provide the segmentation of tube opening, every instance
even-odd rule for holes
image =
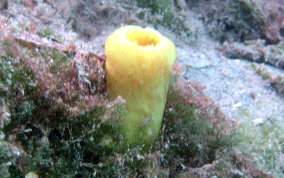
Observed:
[[[140,46],[156,46],[159,42],[160,41],[158,35],[150,31],[140,30],[135,30],[127,32],[126,36],[128,40],[134,43],[135,43]]]

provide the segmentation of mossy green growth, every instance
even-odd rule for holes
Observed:
[[[53,33],[54,33],[52,29],[46,28],[42,30],[43,31],[38,32],[38,35],[41,37],[51,37],[49,36],[53,35]]]
[[[259,68],[257,64],[251,64],[252,69],[256,71],[256,73],[260,76],[265,80],[271,80],[271,77],[267,71],[263,70],[260,69],[262,68]]]
[[[279,124],[278,121],[273,118],[270,118],[262,123],[255,125],[253,123],[249,124],[247,123],[240,126],[238,130],[238,135],[242,141],[238,143],[236,147],[237,151],[241,152],[245,154],[254,161],[259,169],[264,170],[270,172],[273,176],[278,177],[283,177],[283,170],[284,164],[283,160],[284,158],[283,154],[284,146],[284,136],[283,129],[284,129],[283,125]]]
[[[1,121],[0,126],[0,175],[3,177],[15,177],[12,170],[12,172],[10,171],[13,166],[15,168],[16,160],[21,154],[18,148],[7,140],[9,134],[6,133],[6,129],[9,124],[13,124],[10,121],[12,117],[16,116],[18,122],[24,122],[26,117],[32,116],[30,112],[33,106],[32,102],[27,96],[36,90],[34,81],[34,77],[32,72],[27,65],[20,61],[16,60],[13,56],[13,52],[8,48],[10,43],[6,41],[0,43],[0,88],[5,90],[0,94],[0,107],[1,109],[0,118]],[[16,170],[19,171],[19,169]]]
[[[103,107],[95,107],[88,112],[84,112],[74,117],[68,117],[64,108],[59,105],[55,105],[52,101],[38,93],[34,80],[33,72],[24,63],[4,54],[0,60],[1,84],[9,89],[6,99],[9,103],[11,115],[11,122],[6,124],[3,130],[6,136],[7,141],[12,134],[16,139],[12,141],[21,145],[28,156],[23,157],[25,164],[24,168],[19,169],[15,161],[15,156],[9,157],[10,152],[1,145],[0,155],[5,156],[1,161],[1,172],[8,175],[7,170],[12,177],[17,177],[25,175],[28,171],[36,171],[40,176],[56,177],[68,174],[75,175],[91,176],[95,167],[103,158],[106,155],[110,156],[113,151],[114,144],[118,144],[119,138],[120,133],[116,133],[115,125],[109,121],[102,122],[101,115],[105,112]],[[106,137],[112,139],[111,144],[101,144]],[[6,163],[11,162],[8,170]]]
[[[9,50],[5,48],[5,46],[10,44],[5,42],[4,45],[2,42],[2,47],[3,52],[6,52],[1,54],[0,57],[0,85],[7,88],[7,89],[10,94],[23,93],[28,94],[32,92],[36,89],[35,86],[34,76],[32,71],[31,70],[25,63],[14,58],[13,53]],[[1,49],[0,47],[0,51],[1,53]]]
[[[157,12],[159,13],[167,11],[171,6],[173,2],[172,0],[137,0],[137,2],[138,6],[142,7],[151,8],[152,10],[152,12]]]
[[[216,167],[214,175],[222,175],[228,169],[235,168],[230,161],[230,152],[237,141],[233,132],[223,133],[211,124],[195,105],[183,103],[175,89],[176,83],[174,76],[170,83],[164,119],[159,136],[147,151],[138,146],[129,148],[125,145],[125,135],[121,133],[119,122],[121,116],[125,111],[123,102],[114,106],[115,114],[108,115],[109,108],[105,106],[94,106],[88,109],[82,107],[79,113],[70,115],[64,106],[57,103],[47,94],[40,93],[33,70],[7,50],[1,48],[0,73],[1,85],[8,89],[0,99],[5,100],[5,104],[9,105],[10,121],[5,124],[2,130],[6,136],[0,143],[0,172],[13,177],[22,177],[29,172],[34,172],[43,177],[61,177],[67,175],[71,177],[123,177],[156,176],[160,177],[181,175],[186,175],[187,170],[182,167],[201,167],[205,164],[209,164],[217,160],[222,159],[221,163]],[[56,73],[62,71],[73,55],[50,49],[37,49],[31,46],[22,46],[21,48],[27,57],[41,56],[44,63],[53,64],[50,59],[57,59],[58,68],[52,71]],[[23,152],[19,158],[6,148],[7,143],[20,147]],[[6,144],[1,148],[2,143]]]
[[[1,87],[7,88],[7,92],[0,99],[5,99],[9,105],[10,117],[11,122],[6,123],[1,131],[3,131],[6,137],[1,142],[0,156],[4,156],[0,165],[1,175],[6,175],[14,177],[22,177],[27,173],[31,171],[36,172],[38,175],[46,177],[59,177],[66,175],[90,177],[94,174],[98,176],[124,175],[125,166],[115,159],[120,154],[125,157],[128,153],[121,153],[118,145],[123,145],[123,137],[118,130],[119,124],[115,124],[120,114],[124,109],[120,104],[116,105],[116,113],[114,118],[111,117],[105,118],[106,107],[100,106],[95,106],[87,110],[83,109],[80,113],[73,116],[69,115],[64,106],[54,102],[49,95],[44,95],[38,91],[39,87],[35,81],[33,70],[22,61],[14,57],[9,47],[10,43],[5,43],[1,48],[0,72],[1,76]],[[21,49],[26,57],[42,57],[42,65],[46,65],[52,68],[56,65],[56,70],[50,70],[54,73],[61,72],[69,61],[70,54],[66,54],[54,49],[44,48],[36,48],[22,44]],[[16,156],[8,156],[11,152],[1,145],[7,141],[20,145],[24,152],[20,159],[26,164],[20,166],[16,161]],[[135,164],[142,161],[134,161],[133,155],[129,155],[125,164],[131,165],[133,161]]]
[[[196,43],[196,39],[195,39],[198,35],[192,30],[195,28],[189,27],[185,23],[185,18],[177,13],[177,9],[175,9],[174,1],[172,0],[161,0],[163,1],[155,0],[137,0],[137,5],[140,7],[149,9],[150,12],[147,16],[144,11],[141,12],[136,16],[153,25],[156,29],[157,28],[161,25],[166,27],[170,29],[176,34],[181,36],[185,36],[190,39],[193,38],[192,40]]]
[[[124,136],[120,131],[120,126],[118,123],[121,113],[125,111],[122,103],[114,107],[117,113],[115,118],[104,118],[108,108],[101,106],[95,106],[88,110],[83,110],[79,115],[69,116],[64,107],[53,102],[48,95],[42,96],[38,91],[33,72],[27,65],[5,52],[1,57],[1,84],[8,88],[7,96],[11,115],[11,122],[6,124],[3,130],[6,136],[5,140],[20,145],[25,153],[20,159],[26,164],[20,166],[16,161],[15,156],[2,159],[1,169],[4,173],[13,177],[22,177],[27,173],[32,171],[43,177],[60,177],[64,175],[89,177],[93,176],[102,177],[108,177],[139,176],[152,174],[164,176],[168,174],[167,171],[170,167],[172,172],[179,172],[176,170],[182,163],[191,166],[199,166],[203,164],[211,162],[218,157],[216,153],[232,143],[227,143],[219,136],[213,136],[219,132],[205,119],[196,112],[197,107],[186,105],[177,100],[173,88],[169,91],[167,110],[165,114],[165,121],[162,127],[166,129],[146,153],[141,147],[136,147],[129,149],[125,149],[125,140]],[[69,55],[50,49],[34,49],[31,46],[22,48],[26,55],[31,57],[40,56],[44,58],[46,63],[50,63],[50,59],[58,59],[58,70],[54,70],[54,72],[60,71],[66,64],[69,60]],[[147,156],[150,152],[160,152],[161,156],[155,157]],[[5,156],[8,152],[1,150],[1,154]],[[189,161],[188,156],[192,156],[194,161]],[[177,157],[179,161],[171,165]],[[10,166],[6,166],[7,162],[11,162]],[[13,136],[13,140],[8,139]],[[124,149],[119,147],[121,145]]]
[[[71,117],[68,115],[63,107],[54,103],[46,96],[42,97],[36,90],[30,90],[30,82],[33,78],[32,72],[23,68],[14,69],[5,71],[16,78],[11,78],[13,84],[8,86],[10,90],[8,95],[13,97],[14,91],[14,85],[23,87],[25,91],[30,91],[19,97],[25,101],[20,103],[15,98],[10,97],[11,122],[5,125],[4,130],[6,136],[6,140],[13,135],[16,139],[11,141],[21,145],[26,155],[21,157],[21,160],[26,163],[20,168],[14,158],[8,158],[12,162],[5,171],[14,177],[20,177],[31,171],[35,172],[39,175],[45,177],[60,177],[64,175],[89,177],[93,176],[102,177],[120,177],[127,176],[160,175],[164,176],[170,174],[166,171],[171,167],[171,172],[179,173],[178,168],[181,164],[185,164],[189,166],[199,166],[203,164],[211,162],[218,157],[216,153],[232,143],[226,143],[220,136],[214,135],[219,132],[205,119],[198,115],[195,107],[182,104],[180,101],[176,101],[175,94],[171,87],[168,97],[170,105],[168,106],[163,127],[165,130],[157,140],[149,152],[160,152],[160,156],[156,157],[150,156],[140,147],[136,147],[124,150],[117,146],[122,145],[124,149],[124,136],[120,132],[118,121],[120,114],[124,109],[122,103],[116,106],[117,118],[104,118],[104,113],[107,111],[105,107],[100,107],[96,106],[89,110],[83,111],[79,114]],[[31,74],[28,84],[18,82],[18,78],[25,82],[27,82],[18,76],[25,76]],[[188,156],[192,156],[194,161],[189,161]],[[178,162],[174,161],[178,157]]]
[[[39,36],[45,38],[50,39],[54,41],[60,42],[63,41],[62,36],[59,35],[55,33],[52,29],[48,28],[45,28],[43,29],[36,34]]]
[[[9,163],[13,161],[15,161],[15,157],[12,153],[9,147],[8,143],[5,142],[0,140],[0,174],[1,176],[6,178],[10,177],[9,168]]]
[[[40,58],[43,60],[38,60],[38,61],[40,65],[44,65],[48,67],[49,71],[50,72],[54,74],[63,73],[65,69],[67,69],[68,62],[69,62],[73,59],[74,55],[74,54],[66,52],[61,51],[57,49],[52,48],[40,47],[36,47],[28,43],[23,42],[19,42],[22,51],[26,58]]]
[[[199,108],[193,105],[186,104],[180,100],[177,100],[178,97],[173,88],[170,88],[168,98],[164,119],[163,148],[163,154],[162,164],[167,166],[176,167],[176,172],[172,172],[173,175],[181,171],[177,168],[182,165],[189,167],[201,167],[206,164],[212,163],[212,162],[221,158],[224,159],[230,157],[231,149],[238,141],[237,137],[234,137],[235,133],[235,130],[230,131],[225,133],[220,131],[217,127],[213,126],[200,112]],[[172,162],[174,157],[176,161]]]
[[[152,13],[155,14],[160,14],[162,15],[162,19],[157,23],[160,23],[167,26],[171,26],[173,24],[177,25],[176,21],[178,21],[180,20],[176,18],[175,19],[173,10],[172,10],[174,5],[173,0],[149,0],[151,1],[145,0],[137,0],[137,3],[139,7],[148,8],[150,8]]]

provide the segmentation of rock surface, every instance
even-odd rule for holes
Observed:
[[[0,4],[0,23],[1,27],[0,40],[10,34],[18,34],[15,40],[29,46],[36,46],[36,48],[55,47],[63,51],[63,55],[75,53],[76,61],[66,68],[76,77],[74,81],[61,75],[55,71],[46,71],[46,64],[29,65],[42,68],[34,68],[38,78],[45,78],[46,83],[40,92],[45,93],[57,102],[69,108],[71,115],[78,112],[81,105],[91,105],[98,100],[93,94],[104,89],[103,82],[104,78],[97,78],[99,72],[103,73],[103,62],[98,65],[90,58],[103,59],[104,40],[117,27],[126,24],[132,24],[155,27],[175,42],[178,56],[176,62],[180,67],[184,78],[190,82],[189,87],[193,87],[197,92],[193,94],[193,98],[200,95],[205,100],[210,102],[206,105],[202,105],[196,101],[190,102],[206,109],[197,110],[220,119],[229,118],[240,124],[245,125],[249,128],[242,130],[248,134],[246,141],[236,148],[237,152],[248,154],[256,162],[256,166],[251,164],[248,159],[239,154],[234,157],[241,167],[229,167],[231,172],[225,176],[256,176],[269,176],[282,177],[284,169],[283,160],[284,139],[281,130],[284,125],[284,79],[283,75],[284,57],[283,39],[284,35],[284,4],[282,0],[232,0],[224,1],[220,0],[202,1],[191,0],[163,1],[159,4],[141,4],[144,0],[130,1],[125,0],[113,1],[78,1],[74,0],[30,1],[21,0],[17,2],[9,1],[9,5],[5,6],[6,1]],[[0,149],[12,149],[11,155],[18,151],[16,156],[5,155],[11,162],[1,163],[0,173],[7,175],[9,164],[16,163],[23,167],[25,163],[23,153],[18,147],[3,140],[5,136],[2,131],[5,123],[10,121],[9,105],[5,100],[8,90],[0,84]],[[177,165],[176,170],[183,170],[181,176],[196,175],[213,176],[217,174],[213,171],[223,164],[222,159],[209,163],[197,168],[187,167],[186,161],[182,160],[183,165],[176,161],[170,162],[165,158],[167,164]],[[84,97],[79,98],[75,104],[73,98],[63,98],[71,95],[74,90],[79,90]],[[45,140],[45,131],[37,128],[32,128],[43,136],[38,145],[49,145]],[[140,155],[137,159],[153,160],[157,157],[161,158],[158,152],[144,157]],[[48,138],[61,139],[62,135],[56,130],[51,130]],[[171,174],[169,170],[159,170],[162,176]],[[103,145],[112,141],[108,137],[104,137]],[[117,154],[116,161],[122,160],[122,156]],[[199,93],[199,90],[204,92],[210,99]],[[184,132],[178,132],[178,137],[184,136]],[[97,66],[96,70],[90,69],[90,66]],[[50,59],[48,65],[55,66]],[[7,140],[13,142],[13,135]],[[17,96],[22,96],[20,88]],[[90,72],[86,78],[86,71]],[[169,136],[168,140],[175,140]],[[191,139],[185,138],[186,142]],[[97,167],[99,171],[100,162]]]

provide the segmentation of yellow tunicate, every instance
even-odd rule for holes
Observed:
[[[127,111],[122,117],[121,123],[123,131],[129,143],[140,144],[145,144],[149,143],[158,135],[162,121],[164,109],[166,101],[169,79],[172,69],[172,65],[176,57],[176,52],[175,45],[167,38],[154,29],[148,28],[144,28],[137,26],[124,26],[113,32],[107,39],[105,44],[107,81],[107,88],[113,98],[120,96],[126,100],[126,105]]]

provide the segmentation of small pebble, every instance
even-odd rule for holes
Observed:
[[[36,173],[32,172],[30,172],[24,176],[26,177],[24,178],[39,178],[39,177]]]

